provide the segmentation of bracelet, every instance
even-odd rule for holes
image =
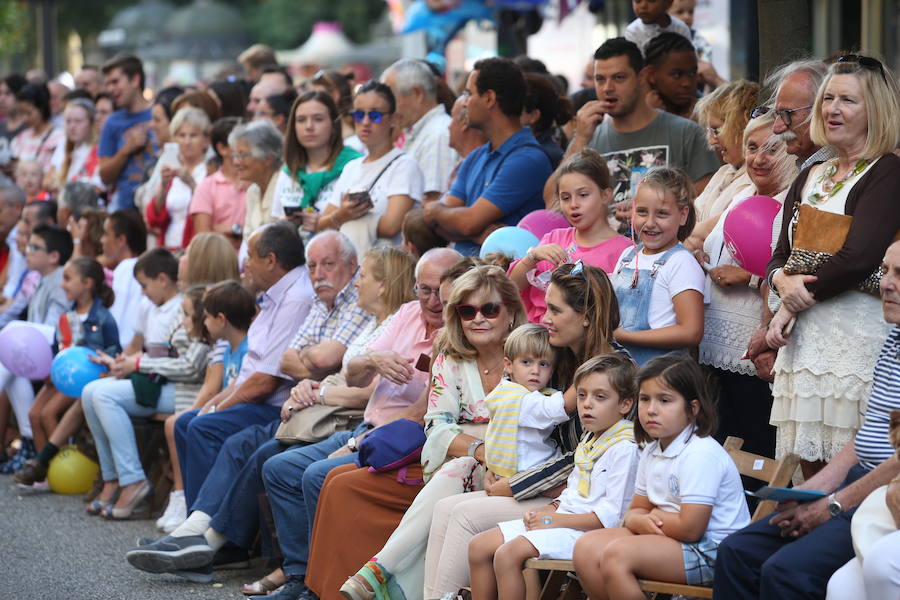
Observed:
[[[328,384],[320,384],[319,389],[319,401],[321,405],[325,405],[326,404],[325,399],[325,391],[328,386],[326,385]]]
[[[470,443],[467,454],[468,456],[473,458],[475,457],[475,453],[478,447],[484,444],[484,440],[476,439]]]

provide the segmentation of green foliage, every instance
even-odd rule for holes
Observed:
[[[26,50],[29,40],[29,34],[34,28],[34,24],[31,18],[31,12],[24,1],[7,1],[0,2],[0,57],[9,57],[21,53]]]
[[[351,40],[361,43],[369,40],[371,27],[381,17],[386,7],[384,0],[336,0],[320,2],[316,1],[280,0],[259,0],[259,4],[251,11],[252,24],[256,40],[278,48],[293,48],[305,41],[311,33],[314,23],[321,21],[339,21],[344,31]]]

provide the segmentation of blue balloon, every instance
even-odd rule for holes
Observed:
[[[518,227],[507,226],[496,230],[487,237],[481,247],[480,256],[483,260],[488,253],[497,252],[501,253],[515,260],[524,257],[528,249],[539,244],[539,240],[535,235],[528,231]]]
[[[83,346],[73,346],[58,353],[51,363],[50,376],[55,387],[65,395],[76,398],[80,397],[83,389],[87,384],[100,378],[107,370],[105,366],[90,361],[88,357],[97,356],[96,352]]]

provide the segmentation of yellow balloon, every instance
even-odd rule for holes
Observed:
[[[99,465],[80,452],[74,444],[65,447],[51,460],[48,471],[47,480],[51,489],[57,494],[83,494],[90,490],[99,471]]]

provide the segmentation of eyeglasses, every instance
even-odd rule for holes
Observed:
[[[752,119],[757,118],[769,113],[773,108],[769,106],[759,106],[754,108],[750,112],[750,118]]]
[[[242,160],[249,159],[254,157],[252,153],[246,153],[232,152],[231,156],[233,161],[234,160]]]
[[[808,105],[791,109],[774,109],[774,111],[776,118],[780,118],[786,127],[790,128],[792,124],[792,114],[798,111],[810,109],[813,107],[813,104]]]
[[[465,321],[470,321],[474,319],[479,312],[487,319],[493,319],[499,316],[503,303],[498,303],[488,302],[479,307],[468,304],[461,304],[456,306],[455,309],[459,317]]]
[[[718,138],[720,134],[722,128],[720,127],[707,127],[707,131],[713,136]]]
[[[356,123],[362,123],[366,116],[367,116],[372,123],[376,124],[380,123],[385,115],[391,114],[390,112],[374,111],[370,111],[366,112],[361,110],[351,111],[350,115]]]
[[[435,297],[439,297],[439,288],[431,288],[427,286],[416,284],[413,289],[414,292],[420,299],[425,300],[433,294]]]
[[[35,252],[42,251],[46,252],[48,250],[46,246],[42,246],[34,244],[27,244],[26,247],[26,251],[29,252]]]
[[[870,70],[879,72],[885,81],[887,81],[886,75],[882,63],[876,59],[862,55],[852,54],[846,54],[838,57],[836,62],[841,63],[856,63],[861,67]]]

